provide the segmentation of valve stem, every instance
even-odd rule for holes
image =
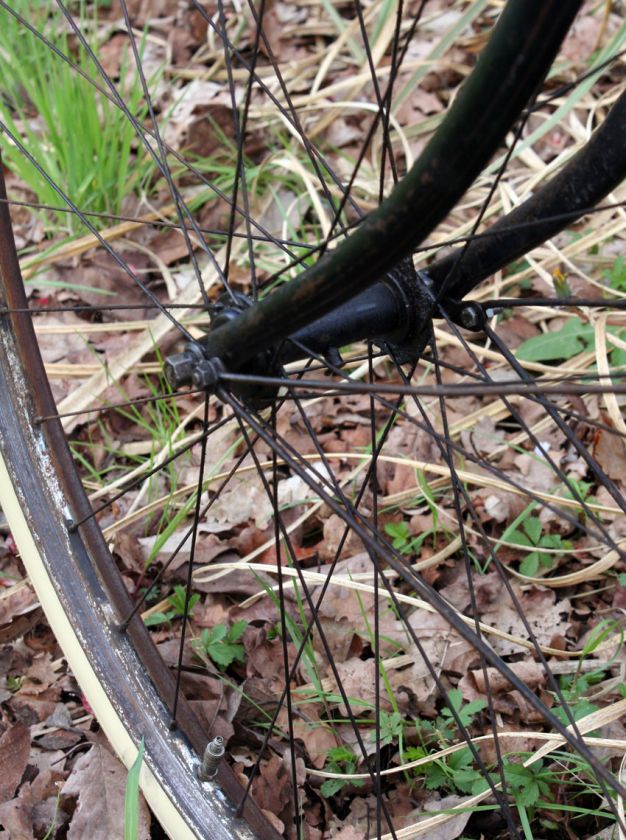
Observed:
[[[210,781],[216,776],[219,764],[225,753],[224,739],[220,736],[217,736],[207,744],[203,756],[201,765],[197,769],[198,778],[202,781]]]

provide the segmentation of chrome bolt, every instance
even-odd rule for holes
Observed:
[[[197,769],[198,778],[202,781],[209,781],[213,779],[217,773],[219,764],[225,753],[224,739],[220,736],[217,736],[208,743],[205,749],[201,765]]]

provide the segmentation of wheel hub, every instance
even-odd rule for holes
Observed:
[[[195,342],[189,342],[182,351],[165,358],[164,371],[169,384],[176,389],[186,385],[213,393],[217,391],[225,371],[253,376],[278,378],[284,375],[283,366],[290,362],[314,358],[326,360],[331,369],[343,365],[339,349],[357,341],[368,341],[391,353],[396,363],[414,362],[422,353],[430,335],[429,326],[435,299],[427,273],[416,273],[411,260],[405,260],[381,280],[355,297],[281,340],[276,338],[273,344],[250,357],[245,341],[237,347],[238,328],[237,319],[256,304],[242,293],[223,294],[214,306],[210,326],[204,337]],[[239,380],[228,385],[231,391],[254,408],[264,408],[274,403],[278,390],[276,385],[260,385]],[[218,349],[221,345],[217,335],[228,331],[236,350],[224,358]],[[253,340],[264,332],[260,319]]]

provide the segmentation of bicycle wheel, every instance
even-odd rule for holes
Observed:
[[[554,204],[501,221],[499,230],[515,230],[516,241],[496,256],[477,225],[517,194],[497,159],[456,214],[449,212],[514,126],[507,160],[534,148],[522,130],[540,114],[562,107],[561,74],[515,125],[516,115],[535,91],[577,5],[509,3],[507,9],[535,46],[519,81],[504,61],[479,70],[456,96],[455,104],[414,171],[397,190],[420,224],[392,215],[400,245],[375,238],[384,211],[362,215],[382,198],[412,158],[405,126],[393,109],[434,65],[405,64],[420,27],[441,26],[440,11],[398,9],[380,26],[374,5],[347,23],[332,10],[335,45],[310,88],[316,92],[335,61],[377,66],[359,107],[376,115],[363,129],[363,156],[380,129],[380,147],[345,175],[326,113],[304,131],[310,104],[293,100],[302,80],[276,58],[276,36],[264,5],[234,14],[194,4],[230,98],[229,130],[219,109],[211,116],[225,142],[232,136],[231,186],[220,185],[221,160],[188,159],[172,146],[178,107],[148,94],[146,44],[158,42],[159,21],[149,22],[147,41],[133,34],[125,3],[120,6],[127,56],[106,72],[84,20],[63,6],[31,23],[19,19],[21,6],[1,3],[4,12],[33,43],[41,43],[57,65],[98,95],[97,107],[121,114],[132,138],[119,145],[153,190],[156,171],[167,185],[173,228],[185,247],[170,262],[199,281],[179,291],[165,260],[141,239],[132,241],[132,259],[109,247],[104,271],[122,269],[127,282],[111,287],[134,307],[158,306],[162,314],[119,356],[116,336],[131,334],[130,322],[80,323],[78,331],[113,335],[104,366],[76,388],[47,384],[32,320],[44,334],[55,309],[107,318],[120,311],[95,299],[85,280],[70,287],[76,307],[54,299],[33,319],[12,248],[7,203],[2,195],[3,361],[3,504],[46,611],[95,712],[123,761],[131,763],[142,736],[147,746],[143,785],[155,812],[171,836],[418,836],[455,817],[457,835],[523,836],[534,822],[547,830],[549,806],[575,807],[577,823],[595,830],[619,819],[617,768],[589,747],[621,748],[583,737],[621,714],[620,701],[595,709],[582,674],[605,680],[620,656],[598,656],[620,632],[618,622],[567,638],[568,621],[542,628],[540,612],[571,612],[550,593],[619,571],[623,555],[618,516],[626,509],[613,459],[623,458],[619,371],[621,301],[595,297],[584,310],[595,323],[595,345],[585,322],[574,316],[539,351],[529,335],[530,359],[511,353],[516,316],[484,321],[504,287],[521,288],[532,321],[583,306],[584,295],[531,296],[524,291],[525,265],[477,294],[473,308],[460,303],[478,281],[553,234]],[[104,245],[112,231],[95,232],[93,212],[119,218],[121,210],[95,205],[79,177],[68,194],[49,164],[38,176],[92,233],[87,245]],[[36,130],[29,134],[10,90],[3,124],[8,168],[37,167]],[[439,222],[447,243],[453,230],[470,243],[416,275],[407,256]],[[214,734],[232,733],[222,700],[239,696],[228,756],[219,766],[217,785],[197,779],[198,757]],[[267,103],[297,139],[279,156],[252,148],[255,125],[268,131]],[[619,184],[619,157],[608,178],[575,203],[566,193],[572,175],[557,183],[567,219],[576,218]],[[197,390],[160,394],[168,388],[137,382],[136,364],[151,376],[166,354],[173,381],[196,377]],[[163,414],[142,414],[146,406],[170,407],[186,399],[186,418],[170,425],[160,453],[145,428],[161,423]],[[106,477],[99,470],[113,417],[145,436],[117,457],[105,451]],[[492,18],[491,5],[480,1],[453,15],[450,36]],[[191,179],[219,193],[208,222],[193,215]],[[198,302],[212,317],[206,338],[184,319]],[[468,438],[463,415],[492,418],[483,440]],[[622,33],[610,19],[601,64],[618,49]],[[503,740],[517,716],[522,730],[523,749]],[[574,778],[584,789],[582,806],[573,782],[564,802],[551,794]],[[151,632],[137,615],[156,588],[161,597],[146,615]],[[355,93],[349,81],[334,110],[352,108]],[[583,235],[563,258],[568,268],[588,244]],[[607,214],[620,234],[623,212],[612,198]],[[469,340],[455,322],[485,334],[487,343]],[[149,253],[168,288],[157,286],[144,254]],[[188,620],[194,592],[204,596],[191,626]],[[280,284],[300,263],[308,266],[295,283]],[[176,331],[191,341],[191,349],[171,348]],[[539,257],[538,273],[545,283],[550,250]],[[445,42],[431,54],[444,73]],[[461,110],[473,83],[474,111]],[[316,258],[349,232],[346,245]],[[290,173],[276,195],[276,171]],[[62,427],[75,436],[73,460]],[[470,116],[487,113],[472,135]],[[589,89],[594,77],[586,75],[574,91]],[[138,549],[146,568],[128,565]],[[167,646],[177,635],[183,640],[174,656]],[[556,170],[573,151],[574,142],[553,165]],[[350,309],[361,314],[345,333]],[[147,298],[129,298],[134,283]],[[388,290],[396,293],[386,322]],[[226,368],[204,364],[219,355]],[[463,809],[476,810],[466,829]],[[502,52],[518,55],[515,39]],[[610,119],[623,126],[617,104]],[[292,151],[302,145],[305,164]]]

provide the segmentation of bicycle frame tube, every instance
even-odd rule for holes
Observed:
[[[602,123],[585,146],[574,156],[564,168],[530,198],[502,218],[489,229],[489,235],[472,241],[429,266],[427,271],[436,292],[446,286],[445,297],[459,301],[482,281],[499,269],[536,247],[570,224],[603,199],[626,178],[626,92],[615,103]]]
[[[278,289],[269,297],[243,312],[236,318],[210,332],[202,342],[206,356],[220,358],[229,369],[238,369],[260,352],[277,344],[352,298],[379,280],[413,250],[451,210],[495,152],[523,108],[540,84],[581,4],[580,0],[564,3],[560,0],[509,0],[474,71],[464,85],[437,132],[412,169],[383,204],[366,218],[354,234],[298,277]]]
[[[276,361],[282,364],[316,355],[333,354],[336,348],[367,339],[381,345],[391,346],[397,358],[417,358],[428,332],[423,328],[431,317],[449,317],[465,326],[461,311],[469,304],[463,300],[480,282],[576,221],[604,198],[626,178],[626,91],[617,100],[602,123],[589,140],[556,175],[528,199],[491,226],[489,230],[420,271],[418,280],[409,258],[365,290],[300,330],[291,333],[277,353]],[[200,343],[211,347],[212,337],[210,333]],[[475,328],[480,328],[484,318],[478,317]],[[428,280],[429,290],[423,288],[423,282]]]

